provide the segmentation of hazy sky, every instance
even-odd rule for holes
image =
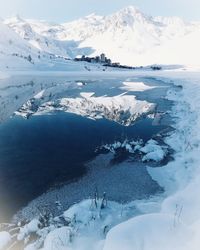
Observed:
[[[184,18],[187,20],[200,20],[200,0],[0,0],[0,17],[4,18],[7,17],[13,16],[17,14],[25,18],[29,18],[42,19],[49,21],[56,22],[63,22],[72,20],[95,12],[97,14],[104,15],[109,14],[123,7],[130,5],[134,5],[140,9],[147,14],[154,15],[172,16],[173,15],[179,16]]]

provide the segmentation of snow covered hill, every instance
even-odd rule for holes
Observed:
[[[40,22],[33,20],[24,20],[18,16],[14,17],[6,20],[5,23],[6,24],[17,33],[25,40],[29,42],[30,44],[36,48],[41,51],[44,51],[53,54],[58,55],[69,58],[69,57],[73,57],[73,47],[77,47],[77,45],[74,41],[62,42],[59,38],[58,40],[55,33],[63,31],[62,26],[60,25],[49,24],[45,22],[40,21]]]
[[[37,52],[34,47],[30,46],[28,42],[24,40],[17,34],[4,24],[0,22],[0,65],[1,69],[8,69],[15,66],[15,65],[20,64],[22,68],[26,65],[27,68],[31,68],[33,65],[33,57],[35,60]]]
[[[42,51],[71,58],[84,54],[87,55],[98,55],[103,52],[114,61],[124,64],[134,65],[163,64],[188,64],[199,65],[198,61],[195,62],[196,55],[200,55],[200,50],[198,45],[200,41],[200,23],[196,22],[186,22],[177,17],[152,17],[144,14],[139,10],[133,6],[129,6],[111,15],[105,16],[100,16],[93,14],[69,23],[57,24],[51,24],[44,21],[28,20],[24,20],[20,17],[10,18],[3,22],[10,27],[32,46]]]
[[[46,38],[34,32],[29,24],[25,22],[18,18],[15,18],[14,21],[19,23],[11,27],[0,21],[0,70],[1,72],[13,70],[21,71],[34,70],[52,70],[75,71],[88,71],[93,70],[97,71],[102,70],[106,68],[99,65],[94,65],[84,62],[76,62],[68,59],[68,56],[66,52],[62,52],[53,42],[46,42],[46,46],[50,48],[46,50],[45,44]]]

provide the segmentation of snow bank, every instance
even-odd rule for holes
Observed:
[[[140,149],[140,151],[146,154],[142,159],[144,161],[148,161],[152,160],[158,162],[164,159],[164,158],[166,154],[166,150],[165,152],[162,146],[158,145],[157,141],[153,140],[149,140],[145,146]]]
[[[104,242],[104,238],[110,228],[124,220],[129,216],[131,210],[127,208],[122,209],[122,205],[115,202],[107,201],[105,194],[101,198],[97,195],[95,199],[85,200],[79,203],[74,205],[66,211],[59,217],[54,218],[51,225],[45,228],[37,229],[37,235],[40,237],[33,243],[31,243],[24,249],[29,250],[33,250],[38,249],[44,250],[86,250],[90,249],[95,250],[102,250]],[[60,219],[62,216],[62,220],[69,225],[64,227]],[[56,222],[58,223],[56,227]],[[43,245],[42,249],[41,248],[42,244]]]
[[[43,250],[72,250],[72,248],[70,246],[70,238],[72,234],[71,229],[68,227],[63,227],[54,230],[48,234],[46,238],[44,243],[44,247]]]
[[[7,232],[0,232],[0,248],[1,250],[5,249],[6,246],[10,243],[11,239],[11,235]]]
[[[105,245],[103,250],[140,250],[138,249],[147,250],[181,250],[185,249],[185,243],[191,235],[190,231],[187,227],[180,223],[178,225],[174,225],[174,216],[166,214],[149,214],[147,215],[139,216],[132,219],[122,224],[117,226],[110,231],[107,236]]]
[[[33,220],[20,229],[20,231],[18,235],[18,240],[22,240],[26,238],[25,237],[34,232],[37,232],[39,228],[40,223],[39,220],[35,219],[33,219]]]
[[[122,141],[115,141],[114,143],[110,144],[106,144],[100,147],[100,149],[105,149],[112,153],[116,153],[118,149],[123,149],[130,153],[133,153],[140,148],[143,143],[143,141],[141,140],[135,141],[131,140],[133,141],[123,140],[125,141],[120,142]],[[98,152],[98,149],[97,150]]]
[[[123,142],[117,141],[111,144],[107,144],[100,147],[100,149],[105,149],[114,154],[115,154],[120,150],[122,149],[131,154],[139,154],[140,155],[143,162],[152,161],[159,162],[163,160],[167,154],[168,150],[167,151],[168,146],[166,145],[159,145],[158,142],[152,139],[151,139],[144,144],[143,140],[133,141],[124,140]]]
[[[111,229],[107,236],[103,250],[119,249],[128,250],[142,249],[145,250],[158,250],[162,249],[167,250],[198,250],[200,245],[200,203],[199,194],[200,172],[200,160],[199,155],[200,135],[199,131],[200,125],[200,99],[198,94],[200,90],[199,78],[199,74],[191,74],[186,73],[185,79],[174,79],[177,84],[183,85],[183,90],[179,93],[169,93],[168,98],[177,102],[173,110],[173,114],[176,119],[175,129],[177,130],[170,136],[166,140],[169,144],[176,151],[175,160],[171,162],[162,168],[148,168],[148,170],[154,180],[164,187],[166,192],[167,197],[162,203],[161,208],[159,213],[143,215],[139,217],[136,217]]]

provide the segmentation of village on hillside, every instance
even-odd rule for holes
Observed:
[[[118,62],[112,62],[112,60],[106,57],[107,56],[103,53],[99,56],[91,57],[83,55],[74,59],[76,61],[84,61],[90,63],[95,63],[103,65],[101,66],[112,67],[126,69],[134,69],[143,68],[143,66],[139,67],[135,67],[124,65],[122,65]],[[150,65],[150,69],[155,70],[160,70],[163,68],[161,67],[156,65],[152,65],[151,67]]]
[[[76,56],[75,61],[84,61],[90,63],[98,63],[104,65],[102,66],[113,67],[129,69],[135,69],[135,67],[128,66],[124,65],[119,64],[121,63],[116,62],[112,62],[112,60],[106,57],[106,56],[103,52],[100,56],[90,57],[83,55],[81,57],[77,57]]]

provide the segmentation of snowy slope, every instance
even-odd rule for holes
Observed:
[[[70,39],[68,38],[63,40],[62,37],[63,36],[66,38],[66,33],[68,32],[65,27],[59,24],[51,24],[44,21],[32,20],[31,19],[25,20],[18,16],[10,18],[3,22],[12,29],[18,34],[25,40],[27,41],[33,46],[39,50],[52,54],[68,58],[74,58],[78,54],[85,53],[84,49],[79,49],[79,40]]]
[[[24,67],[28,68],[32,68],[33,64],[26,59],[30,54],[33,60],[36,58],[36,50],[32,47],[31,47],[29,43],[24,40],[18,35],[4,24],[0,22],[0,68],[3,69],[8,69],[20,64],[22,68]]]
[[[46,49],[45,44],[45,38],[37,34],[32,30],[31,26],[24,22],[18,18],[12,19],[17,22],[19,26],[16,25],[11,27],[0,21],[0,72],[8,71],[13,70],[23,71],[30,70],[52,70],[75,71],[88,71],[93,70],[98,71],[106,68],[99,65],[95,65],[89,64],[85,62],[77,62],[70,60],[68,60],[66,52],[63,52],[64,57],[60,54],[65,49],[60,50],[53,42],[48,44],[48,49]],[[58,52],[61,56],[56,56]]]
[[[193,58],[196,52],[199,52],[200,23],[196,22],[186,22],[177,17],[152,17],[144,14],[139,10],[133,6],[129,6],[111,15],[105,16],[100,16],[93,14],[68,23],[58,24],[51,24],[44,21],[28,20],[24,20],[18,17],[5,20],[5,23],[9,26],[23,38],[37,48],[43,51],[73,58],[78,55],[82,54],[89,55],[97,55],[103,52],[114,61],[124,64],[136,65],[161,64],[200,64],[197,62],[193,62]]]
[[[124,249],[125,250],[139,249],[148,250],[195,250],[199,249],[200,243],[200,232],[199,228],[200,222],[200,202],[198,193],[200,180],[200,168],[199,147],[200,137],[199,130],[200,126],[199,97],[198,93],[200,89],[199,81],[200,79],[200,74],[196,72],[192,74],[185,73],[174,79],[176,83],[183,85],[183,90],[178,95],[172,92],[168,94],[169,99],[177,101],[172,114],[176,117],[176,132],[167,139],[168,143],[173,146],[176,152],[174,161],[170,163],[163,168],[153,169],[149,168],[149,171],[153,178],[163,186],[168,193],[168,197],[163,201],[159,213],[148,214],[148,206],[146,203],[147,214],[132,219],[113,228],[108,234],[103,250],[109,250],[113,249],[118,250]],[[149,208],[153,205],[150,201]],[[187,116],[187,120],[182,118]]]
[[[37,23],[37,21],[29,20],[28,21],[24,20],[18,16],[14,17],[6,20],[5,23],[6,24],[22,37],[23,39],[27,41],[33,46],[39,50],[54,54],[63,56],[68,57],[67,50],[69,46],[70,48],[70,44],[67,43],[63,44],[62,41],[57,40],[56,37],[54,40],[54,34],[53,30],[59,31],[59,25],[57,29],[53,27],[52,27],[44,22]],[[51,35],[50,40],[48,37],[48,33],[52,34]]]

